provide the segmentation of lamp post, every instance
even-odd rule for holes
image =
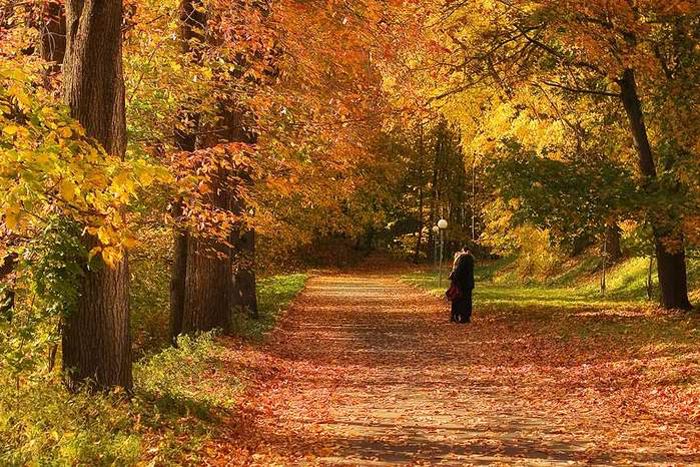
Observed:
[[[442,288],[442,275],[444,252],[444,232],[448,227],[448,223],[445,219],[441,219],[437,225],[439,231],[440,237],[439,273],[439,287]]]
[[[439,240],[438,240],[440,229],[437,225],[436,225],[432,227],[433,236],[434,240],[433,242],[434,246],[433,259],[434,270],[437,269],[438,261],[438,250]]]

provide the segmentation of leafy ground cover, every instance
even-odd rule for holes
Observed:
[[[500,263],[479,269],[474,322],[468,326],[449,324],[447,304],[440,298],[434,273],[384,265],[358,270],[328,273],[307,281],[303,274],[264,280],[261,297],[262,324],[237,322],[236,330],[244,339],[202,337],[152,356],[138,365],[136,394],[129,405],[118,395],[69,397],[60,390],[14,391],[3,388],[1,414],[2,464],[155,465],[206,463],[214,465],[360,465],[583,464],[687,465],[700,462],[700,320],[697,315],[665,312],[639,301],[586,300],[584,280],[579,288],[536,285],[514,285],[493,280],[507,264]],[[306,283],[306,293],[288,305]]]
[[[375,465],[446,465],[539,463],[544,465],[587,464],[677,465],[700,462],[700,350],[697,344],[698,318],[621,303],[582,304],[560,296],[549,302],[543,290],[522,289],[508,300],[480,283],[475,319],[470,326],[448,324],[446,303],[423,289],[406,284],[407,278],[426,278],[425,274],[362,272],[328,275],[313,279],[263,349],[249,360],[261,376],[256,390],[247,397],[245,415],[232,422],[227,435],[209,449],[212,463],[248,463],[256,465],[321,465],[344,464]]]
[[[259,339],[263,331],[272,327],[279,314],[305,285],[306,274],[267,277],[261,281],[259,292],[261,320],[255,323],[243,318],[237,320],[237,338],[220,338],[208,333],[195,338],[182,337],[177,348],[168,348],[146,358],[134,366],[135,390],[130,402],[122,393],[69,395],[63,388],[55,374],[41,374],[19,384],[4,378],[0,390],[0,465],[165,465],[198,463],[205,456],[204,445],[215,436],[238,409],[252,375],[238,364],[242,356],[242,339]]]

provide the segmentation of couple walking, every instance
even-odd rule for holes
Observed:
[[[474,267],[475,261],[468,247],[464,247],[463,249],[455,254],[453,269],[449,277],[451,284],[449,289],[446,294],[451,303],[451,322],[470,323],[472,312],[472,293],[475,285],[474,276]]]

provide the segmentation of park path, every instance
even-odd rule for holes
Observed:
[[[446,303],[434,296],[397,280],[396,276],[362,271],[312,278],[271,337],[266,352],[274,360],[275,374],[257,389],[255,426],[248,434],[259,438],[249,465],[495,465],[605,465],[625,463],[653,465],[700,465],[700,457],[679,449],[670,427],[669,438],[640,440],[646,425],[619,421],[620,414],[606,406],[599,397],[608,390],[605,382],[577,384],[576,375],[567,374],[570,356],[555,343],[546,342],[500,313],[479,313],[478,305],[472,325],[449,324]],[[553,374],[538,367],[549,365],[562,370]]]

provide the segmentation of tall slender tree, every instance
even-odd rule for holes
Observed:
[[[183,332],[183,320],[185,309],[187,266],[189,235],[183,224],[184,205],[182,199],[178,198],[172,204],[172,215],[175,221],[173,251],[173,260],[171,268],[170,297],[170,331],[173,341]],[[180,49],[183,54],[191,55],[194,62],[199,63],[202,59],[202,48],[204,44],[204,33],[207,22],[207,18],[202,0],[182,0],[179,6],[180,27],[179,31]],[[178,125],[174,131],[174,140],[176,148],[181,151],[191,152],[195,150],[197,145],[197,132],[199,128],[200,117],[198,113],[183,109],[180,113]]]

